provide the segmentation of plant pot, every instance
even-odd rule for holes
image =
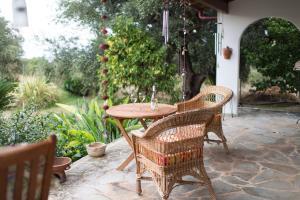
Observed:
[[[230,60],[229,59],[231,58],[232,54],[232,48],[229,48],[228,46],[225,48],[223,48],[223,53],[224,59]]]
[[[105,153],[106,148],[106,144],[100,143],[101,142],[96,142],[94,143],[93,143],[86,145],[86,149],[89,156],[94,157],[100,157],[104,155]]]
[[[66,177],[65,170],[66,170],[70,169],[70,165],[72,161],[70,158],[66,157],[55,157],[54,162],[52,168],[52,173],[59,178],[61,183],[65,182],[66,181]]]

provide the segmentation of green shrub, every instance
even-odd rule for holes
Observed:
[[[0,116],[0,146],[11,145],[22,143],[31,143],[46,139],[51,132],[51,127],[52,119],[51,114],[45,115],[38,113],[34,107],[30,106],[23,109],[12,114],[12,116],[7,118]]]
[[[36,77],[23,77],[20,82],[14,94],[17,104],[22,105],[27,105],[32,104],[36,106],[38,108],[45,108],[54,104],[58,101],[59,97],[59,91],[57,87],[53,84],[51,83],[47,83],[44,79]]]
[[[2,110],[10,104],[13,98],[13,97],[10,93],[13,91],[16,85],[16,84],[3,80],[0,80],[0,110]]]
[[[53,126],[58,138],[58,145],[57,147],[59,156],[60,155],[68,156],[75,160],[87,155],[85,145],[95,141],[99,141],[104,143],[108,143],[120,137],[120,132],[117,127],[114,119],[107,118],[105,123],[104,119],[105,113],[98,99],[94,99],[89,102],[85,102],[81,107],[77,107],[63,104],[56,104],[60,107],[64,109],[67,113],[58,115],[54,114],[54,119],[55,123]],[[138,124],[138,120],[125,120],[123,124],[127,131],[134,129],[142,127]],[[109,103],[110,107],[112,105],[111,100]]]
[[[64,86],[65,90],[66,90],[74,94],[81,96],[86,96],[88,95],[90,91],[89,90],[84,84],[82,79],[80,78],[74,77],[69,79],[68,79],[64,82]]]

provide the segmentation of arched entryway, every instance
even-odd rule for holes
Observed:
[[[240,45],[240,67],[239,71],[240,89],[240,106],[252,107],[271,108],[278,110],[282,110],[294,112],[300,112],[298,102],[299,100],[296,95],[297,91],[299,91],[300,83],[300,73],[294,70],[294,66],[297,61],[300,60],[300,31],[293,23],[281,18],[270,17],[268,18],[261,19],[249,25],[242,34]]]
[[[245,31],[248,26],[261,19],[271,17],[276,17],[288,20],[300,29],[300,12],[299,14],[300,1],[290,0],[284,0],[286,1],[278,0],[236,0],[229,3],[229,12],[228,14],[221,12],[218,13],[218,26],[217,57],[217,85],[222,85],[231,88],[235,94],[231,104],[232,106],[232,110],[230,105],[226,106],[225,112],[228,113],[238,114],[240,82],[239,78],[240,58],[240,41],[244,31]],[[232,48],[233,54],[229,60],[225,59],[222,54],[222,48],[227,46]]]

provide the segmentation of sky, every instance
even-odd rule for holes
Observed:
[[[25,0],[27,5],[28,21],[29,25],[28,27],[20,28],[19,30],[24,39],[23,46],[24,53],[23,57],[26,58],[40,57],[44,56],[49,58],[52,55],[46,50],[50,47],[43,41],[46,38],[56,38],[61,35],[68,37],[72,37],[77,36],[80,38],[80,43],[83,44],[88,43],[86,42],[94,36],[85,28],[78,26],[75,22],[70,22],[70,24],[57,24],[55,21],[57,13],[56,8],[57,10],[59,0]],[[0,15],[10,22],[12,22],[13,15],[12,14],[12,0],[0,0]]]

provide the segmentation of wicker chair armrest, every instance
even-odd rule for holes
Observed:
[[[143,129],[137,129],[139,130],[134,130],[130,132],[130,133],[136,137],[141,138],[142,138],[146,136],[145,132],[147,132]]]

